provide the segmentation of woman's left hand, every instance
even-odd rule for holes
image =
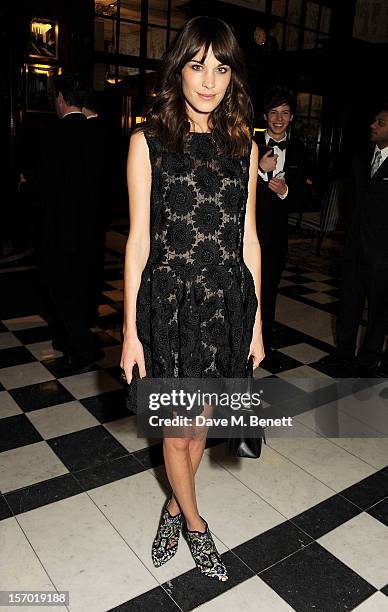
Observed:
[[[253,358],[253,369],[257,368],[263,360],[265,356],[262,336],[261,325],[255,325],[253,331],[252,339],[249,352],[249,357],[252,356]]]

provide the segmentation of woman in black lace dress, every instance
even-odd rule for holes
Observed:
[[[125,277],[124,340],[121,362],[128,384],[133,378],[133,366],[137,364],[140,377],[162,378],[245,377],[248,357],[252,357],[255,369],[264,357],[259,306],[260,284],[260,251],[255,222],[255,201],[258,152],[250,134],[251,105],[244,87],[241,53],[231,28],[219,19],[198,16],[187,23],[162,61],[161,85],[146,116],[146,123],[131,136],[128,160],[128,177],[130,208],[130,232],[126,248]],[[206,435],[164,437],[163,448],[166,471],[173,492],[164,510],[152,548],[153,563],[159,566],[171,559],[177,549],[180,530],[184,521],[188,543],[197,566],[203,574],[221,580],[228,579],[227,570],[216,548],[207,524],[198,511],[195,494],[194,478],[204,451]],[[136,412],[135,395],[129,395],[130,407]],[[205,405],[202,412],[207,415],[212,407]]]

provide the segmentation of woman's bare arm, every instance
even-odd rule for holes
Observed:
[[[125,253],[124,286],[124,310],[123,333],[124,339],[121,366],[125,371],[128,383],[131,380],[133,363],[138,363],[140,376],[145,376],[145,368],[143,351],[137,335],[136,316],[136,302],[141,280],[141,276],[150,252],[150,206],[151,180],[152,174],[147,143],[143,132],[137,132],[131,136],[127,164],[127,177],[129,200],[129,214],[130,228]]]
[[[261,316],[260,302],[261,298],[261,251],[256,226],[256,192],[258,169],[258,149],[257,144],[253,141],[251,152],[248,188],[248,196],[246,206],[243,247],[243,255],[244,261],[251,273],[254,281],[256,297],[258,301],[258,305],[253,332],[253,338],[252,342],[255,358],[255,362],[254,366],[257,367],[264,356],[262,345]]]
[[[256,228],[256,192],[258,168],[258,147],[253,141],[251,153],[249,174],[248,191],[248,195],[246,207],[243,248],[243,255],[244,261],[252,274],[255,286],[256,295],[260,306],[261,280],[261,251]],[[260,309],[258,309],[256,318],[260,318]]]

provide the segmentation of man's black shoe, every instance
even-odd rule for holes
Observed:
[[[64,375],[69,376],[84,373],[95,369],[95,361],[87,361],[80,360],[68,355],[66,358],[66,364],[64,370]]]
[[[84,373],[96,369],[95,362],[103,358],[105,353],[100,349],[95,355],[86,358],[82,358],[76,355],[72,354],[66,356],[66,360],[65,371],[66,375],[72,375]]]
[[[58,339],[53,338],[52,341],[52,346],[54,350],[59,351],[65,354],[69,354],[70,353],[70,349],[66,344],[65,342]]]

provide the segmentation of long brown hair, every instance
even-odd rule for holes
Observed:
[[[190,129],[185,102],[182,91],[182,79],[181,72],[184,66],[204,47],[204,54],[200,62],[205,62],[210,44],[216,60],[231,67],[231,79],[222,101],[209,115],[209,124],[219,154],[235,156],[248,154],[251,138],[251,128],[253,114],[252,105],[245,86],[245,67],[242,53],[231,27],[220,19],[201,16],[193,18],[187,22],[163,57],[160,68],[160,85],[148,108],[145,113],[146,121],[145,127],[158,137],[169,150],[182,151]]]

